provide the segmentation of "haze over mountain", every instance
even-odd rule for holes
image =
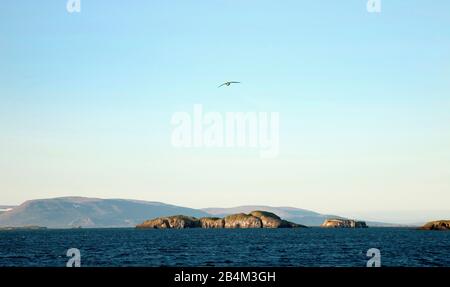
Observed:
[[[248,213],[254,210],[261,210],[274,213],[282,218],[295,223],[310,226],[318,226],[328,218],[344,218],[339,216],[326,215],[303,209],[288,207],[254,206],[243,206],[231,208],[215,208],[195,209],[166,204],[159,202],[119,199],[107,199],[76,197],[63,197],[59,198],[31,200],[11,209],[0,213],[0,227],[41,226],[51,228],[68,228],[83,227],[92,228],[115,227],[133,227],[149,219],[166,216],[183,215],[197,217],[222,217],[237,213]],[[370,226],[390,225],[376,222],[367,222]]]

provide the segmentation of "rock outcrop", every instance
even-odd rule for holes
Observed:
[[[258,218],[251,215],[249,215],[242,213],[238,213],[240,214],[235,214],[227,216],[224,218],[225,224],[225,228],[262,228],[263,226],[262,221]]]
[[[366,222],[362,221],[358,221],[346,219],[328,219],[327,218],[321,226],[321,227],[330,228],[367,228]]]
[[[249,214],[242,213],[230,215],[224,218],[210,217],[205,217],[198,219],[194,217],[190,217],[181,215],[166,217],[161,217],[146,221],[136,226],[138,228],[145,228],[166,229],[170,228],[174,229],[191,228],[290,228],[307,227],[302,225],[297,224],[283,220],[273,213],[262,211],[254,211]]]
[[[450,220],[437,220],[439,221],[434,221],[426,223],[425,225],[420,228],[420,229],[425,230],[450,230]]]
[[[200,220],[194,217],[185,216],[181,215],[177,215],[175,216],[165,217],[161,217],[150,220],[148,220],[137,226],[139,228],[147,228],[164,229],[168,228],[177,229],[190,228],[201,227]]]
[[[215,217],[206,217],[200,219],[201,227],[204,228],[223,228],[225,227],[225,223],[224,219]]]
[[[264,228],[286,228],[299,227],[299,225],[294,223],[283,220],[275,214],[270,212],[262,211],[254,211],[249,214],[260,219]]]

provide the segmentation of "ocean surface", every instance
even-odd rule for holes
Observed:
[[[169,230],[140,230],[123,228],[119,229],[28,230],[0,231],[0,266],[47,266],[64,267],[69,259],[66,255],[68,248],[79,248],[81,255],[81,266],[227,266],[231,267],[254,266],[315,266],[347,266],[364,267],[369,258],[365,254],[369,248],[379,248],[381,255],[381,266],[450,266],[450,232],[425,231],[403,228],[333,229],[312,228],[304,229],[199,229]]]

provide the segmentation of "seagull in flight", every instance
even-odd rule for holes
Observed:
[[[219,86],[217,87],[219,88],[223,86],[230,86],[232,84],[239,83],[241,82],[233,81],[228,81],[230,82],[226,82],[222,84]]]

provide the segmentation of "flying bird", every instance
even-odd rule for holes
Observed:
[[[219,86],[217,87],[219,88],[223,86],[230,86],[232,84],[239,83],[241,82],[233,81],[228,81],[230,82],[226,82],[222,84]]]

